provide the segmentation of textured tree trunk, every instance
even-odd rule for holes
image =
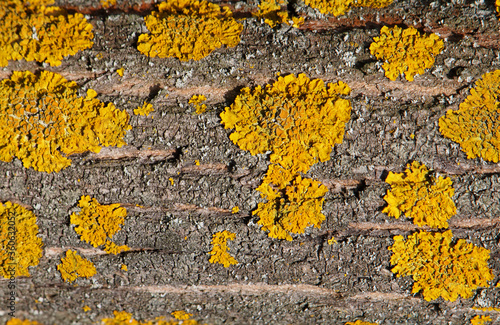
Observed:
[[[127,147],[103,149],[99,154],[72,155],[72,165],[58,173],[43,173],[23,168],[20,161],[0,162],[0,200],[17,202],[32,210],[37,216],[45,253],[38,266],[30,269],[31,277],[17,279],[16,317],[36,320],[44,324],[90,324],[112,315],[114,310],[131,312],[137,320],[148,320],[180,309],[194,314],[193,318],[207,323],[250,324],[340,324],[358,319],[385,324],[465,324],[476,314],[485,314],[500,322],[499,313],[475,311],[473,307],[500,307],[500,289],[495,287],[500,271],[500,195],[499,164],[467,159],[458,145],[440,135],[437,121],[448,109],[456,109],[482,74],[500,68],[500,33],[493,1],[397,1],[385,9],[355,8],[339,18],[321,16],[298,0],[292,7],[307,20],[299,30],[285,26],[272,29],[250,15],[256,3],[221,2],[233,10],[237,18],[246,18],[239,46],[219,49],[200,61],[181,62],[177,59],[148,58],[136,50],[137,37],[146,30],[143,18],[154,6],[121,2],[110,10],[98,10],[96,1],[74,1],[66,8],[85,13],[94,28],[94,47],[65,59],[60,67],[47,67],[31,62],[11,62],[0,74],[5,79],[15,70],[51,70],[79,83],[83,92],[89,88],[96,90],[100,99],[128,112],[133,129],[125,136]],[[302,73],[328,82],[345,81],[353,90],[349,97],[353,107],[343,143],[335,147],[329,161],[314,165],[308,174],[329,187],[323,208],[326,218],[320,229],[312,228],[291,242],[272,239],[256,225],[258,219],[251,214],[261,200],[256,190],[269,163],[266,155],[254,156],[233,144],[220,121],[221,110],[230,105],[242,87],[261,85],[274,81],[277,74]],[[389,248],[395,235],[408,235],[419,229],[410,219],[394,219],[381,212],[388,187],[384,180],[389,171],[399,172],[416,159],[453,181],[457,214],[449,220],[454,236],[491,250],[490,267],[496,276],[491,288],[481,288],[471,299],[425,301],[420,294],[411,294],[413,279],[397,277],[391,272]],[[421,31],[438,33],[446,43],[433,68],[409,82],[400,78],[393,82],[385,77],[380,63],[371,55],[368,47],[383,25],[417,26]],[[129,211],[123,228],[114,237],[117,243],[130,245],[132,251],[112,256],[81,241],[69,223],[70,213],[78,211],[77,202],[82,195],[89,195],[104,204],[120,203]],[[95,263],[98,274],[89,280],[79,279],[74,286],[63,282],[56,268],[64,251],[73,248]],[[223,229],[236,233],[236,239],[229,242],[230,252],[240,264],[226,268],[209,262],[212,234]],[[198,116],[187,100],[196,93],[208,96],[208,111]],[[155,110],[150,117],[136,116],[132,111],[146,101],[152,102]],[[5,298],[0,321],[9,319]],[[333,235],[339,243],[328,246],[327,242]],[[237,214],[230,213],[234,206],[241,208]],[[123,78],[115,70],[124,67]],[[121,270],[122,263],[128,266],[128,271]],[[4,289],[8,280],[0,280]]]

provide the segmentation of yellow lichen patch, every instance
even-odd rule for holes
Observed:
[[[226,7],[222,8],[218,5],[202,0],[169,0],[158,5],[158,12],[153,12],[144,19],[150,34],[140,34],[138,41],[138,50],[147,56],[164,58],[169,57],[177,57],[182,61],[199,60],[207,56],[214,50],[223,46],[234,47],[240,42],[240,37],[243,27],[233,18],[230,10]]]
[[[0,160],[10,162],[14,156],[22,160],[24,167],[46,172],[57,172],[71,164],[71,160],[65,156],[88,151],[99,152],[102,146],[121,146],[125,144],[123,140],[126,131],[132,128],[128,123],[128,114],[115,108],[113,104],[106,105],[95,97],[95,91],[89,90],[86,97],[77,97],[78,89],[76,82],[69,82],[60,75],[45,70],[36,75],[28,71],[24,72],[14,71],[10,79],[5,79],[0,82]]]
[[[478,315],[471,319],[471,325],[486,325],[487,322],[491,322],[492,320],[490,316],[480,316]]]
[[[187,320],[194,315],[190,313],[186,313],[185,311],[179,310],[171,313],[171,314],[175,319],[182,320]]]
[[[286,6],[288,1],[282,0],[262,0],[259,5],[259,11],[253,15],[263,20],[267,24],[273,29],[277,24],[283,24],[291,25],[298,28],[304,23],[304,17],[292,17],[290,20],[289,15],[287,10],[282,10],[282,6]]]
[[[153,105],[144,101],[143,105],[138,107],[133,111],[135,115],[148,116],[149,116],[150,113],[154,111]]]
[[[327,241],[329,245],[333,245],[333,244],[337,243],[337,241],[332,235],[332,238]]]
[[[231,209],[232,214],[235,214],[239,212],[240,210],[238,206],[236,206]]]
[[[233,104],[221,113],[222,124],[227,128],[236,129],[229,138],[242,149],[250,151],[252,155],[264,153],[269,150],[273,152],[270,157],[272,163],[280,165],[294,174],[298,172],[307,172],[311,166],[319,161],[323,162],[330,159],[330,154],[334,145],[342,142],[346,122],[350,119],[351,105],[349,101],[338,96],[350,94],[350,88],[343,81],[325,86],[324,81],[317,79],[310,80],[304,74],[300,74],[296,77],[292,75],[281,77],[271,85],[267,85],[263,88],[258,85],[253,91],[248,88],[243,88]]]
[[[409,218],[412,218],[414,223],[420,226],[428,226],[434,228],[448,228],[447,220],[456,213],[456,207],[452,199],[454,192],[451,179],[440,177],[436,180],[426,166],[416,162],[407,165],[407,170],[403,173],[396,173],[390,172],[385,181],[392,186],[384,198],[388,205],[382,212],[386,213],[390,216],[397,218],[402,214]]]
[[[23,320],[16,318],[12,318],[6,322],[5,325],[43,325],[37,321]]]
[[[9,60],[21,60],[45,62],[51,65],[60,65],[62,59],[66,56],[76,54],[78,51],[92,47],[93,41],[92,25],[87,22],[83,15],[79,13],[69,15],[64,9],[50,5],[54,1],[33,1],[11,0],[1,0],[0,5],[0,66],[7,66]]]
[[[106,9],[111,7],[115,5],[116,5],[116,0],[101,0],[100,2],[103,8]]]
[[[500,308],[496,307],[473,307],[474,310],[489,311],[491,311],[500,312]],[[498,285],[497,286],[498,288]]]
[[[57,268],[60,272],[63,280],[69,282],[74,282],[78,277],[82,277],[89,278],[96,274],[96,269],[92,262],[88,260],[81,257],[76,251],[68,250],[66,253],[66,257],[61,258],[61,264],[57,265]]]
[[[245,87],[236,98],[234,103],[221,114],[222,123],[228,128],[236,129],[229,138],[242,149],[247,150],[253,155],[271,151],[270,157],[271,163],[262,183],[257,189],[268,202],[260,204],[253,214],[258,214],[263,230],[269,230],[269,237],[292,240],[290,233],[303,233],[308,225],[320,226],[325,217],[321,212],[323,201],[322,197],[327,191],[326,187],[316,181],[300,177],[300,173],[306,173],[313,164],[329,160],[333,145],[342,142],[346,123],[350,118],[351,105],[349,101],[339,97],[350,93],[350,88],[343,82],[325,85],[323,81],[318,79],[311,80],[303,74],[280,77],[271,85],[267,85],[263,88],[258,85],[253,91]]]
[[[76,225],[75,232],[81,236],[81,240],[91,244],[95,247],[105,245],[105,251],[112,254],[117,254],[130,249],[127,245],[119,246],[114,243],[110,240],[113,235],[120,230],[127,213],[126,209],[117,204],[103,205],[99,204],[97,200],[88,196],[82,196],[79,202],[79,206],[82,210],[78,213],[73,213],[70,217],[71,224]]]
[[[295,233],[299,234],[303,233],[308,226],[312,226],[320,228],[322,222],[325,218],[321,211],[324,200],[323,196],[327,193],[327,188],[319,182],[308,178],[303,178],[297,174],[292,180],[287,183],[270,183],[268,180],[274,171],[282,167],[272,168],[277,165],[271,165],[263,183],[256,189],[261,193],[261,197],[266,198],[267,202],[263,203],[259,203],[257,209],[252,212],[260,217],[258,224],[262,225],[262,229],[269,232],[269,237],[280,239],[292,240],[290,233]],[[278,185],[281,190],[274,189],[272,184]]]
[[[207,100],[206,96],[202,95],[193,95],[190,99],[188,103],[194,105],[196,110],[196,114],[201,114],[205,112],[207,107],[207,105],[202,103]]]
[[[87,305],[82,308],[84,312],[87,312],[91,310],[91,308]]]
[[[352,7],[361,7],[382,8],[387,6],[391,4],[394,0],[327,0],[329,1],[321,0],[304,0],[305,4],[313,8],[317,9],[323,14],[331,14],[335,16],[343,15]]]
[[[465,298],[470,298],[478,287],[487,287],[489,282],[494,278],[492,271],[488,268],[489,250],[471,244],[462,239],[457,240],[452,246],[452,232],[449,230],[443,233],[432,233],[421,231],[410,236],[405,240],[403,236],[394,236],[394,244],[388,249],[394,253],[391,257],[391,264],[396,266],[391,271],[399,276],[412,276],[414,281],[412,293],[422,292],[423,298],[428,301],[441,297],[446,300],[455,301],[459,295]]]
[[[374,323],[358,320],[354,322],[348,322],[344,324],[346,325],[378,325],[378,323]]]
[[[101,320],[101,324],[104,325],[140,325],[140,323],[136,320],[132,318],[132,314],[124,311],[119,312],[114,310],[113,315],[114,313],[114,318],[105,318]]]
[[[417,29],[410,27],[404,30],[397,26],[391,28],[384,26],[381,30],[381,35],[374,38],[374,42],[370,46],[370,51],[376,58],[385,60],[382,66],[385,71],[385,76],[393,81],[403,73],[408,81],[413,81],[416,74],[423,74],[426,69],[434,66],[435,57],[444,49],[444,42],[435,34],[421,35]]]
[[[38,236],[38,227],[36,223],[36,216],[30,211],[17,204],[8,201],[4,203],[0,203],[0,222],[1,226],[0,239],[0,275],[6,278],[10,278],[20,276],[30,276],[28,267],[39,265],[39,260],[42,256],[42,241]]]
[[[124,264],[121,265],[121,270],[126,272],[127,270],[128,272],[128,266]]]
[[[238,264],[235,258],[231,256],[228,252],[229,248],[227,245],[227,240],[235,240],[235,233],[232,233],[226,230],[215,233],[212,240],[211,244],[213,245],[212,250],[209,254],[211,255],[209,262],[212,263],[216,263],[223,264],[224,267],[229,267],[230,265],[234,265]]]
[[[476,83],[475,88],[471,89],[470,94],[460,106],[458,110],[448,110],[446,114],[439,119],[439,128],[442,135],[461,145],[462,151],[466,153],[469,159],[481,157],[485,160],[498,163],[500,159],[500,69],[492,72],[486,73]]]
[[[114,311],[114,318],[105,318],[101,320],[101,325],[181,325],[201,325],[198,321],[190,319],[191,314],[186,313],[183,311],[176,311],[171,314],[178,320],[171,319],[167,320],[164,316],[157,317],[152,320],[142,321],[138,321],[132,317],[132,313]]]
[[[124,68],[121,68],[116,70],[117,74],[121,77],[123,77],[124,73]]]

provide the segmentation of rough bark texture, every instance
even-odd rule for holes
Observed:
[[[241,43],[234,48],[220,49],[200,61],[181,62],[176,59],[147,58],[135,49],[139,33],[147,32],[143,19],[153,6],[119,1],[118,7],[105,12],[96,1],[74,0],[64,4],[68,9],[86,13],[95,30],[94,48],[65,59],[60,67],[47,67],[31,62],[12,62],[0,72],[0,78],[7,78],[13,70],[55,71],[87,88],[95,89],[101,99],[129,112],[133,129],[126,134],[127,147],[103,149],[101,153],[72,156],[72,166],[60,172],[48,174],[25,169],[19,161],[0,162],[0,200],[17,202],[36,213],[45,253],[38,267],[30,268],[31,277],[17,279],[17,317],[36,320],[44,324],[92,324],[120,309],[133,313],[136,319],[149,319],[181,309],[194,313],[196,319],[215,324],[340,324],[358,319],[386,324],[466,324],[475,314],[487,314],[500,323],[498,314],[473,310],[474,305],[500,307],[500,287],[482,288],[470,299],[460,299],[452,303],[439,299],[430,303],[411,293],[412,278],[397,278],[391,271],[389,247],[394,235],[407,235],[418,229],[409,219],[394,220],[381,212],[388,185],[383,181],[389,171],[401,172],[409,161],[417,160],[453,180],[458,213],[449,222],[455,236],[491,250],[490,266],[497,276],[500,271],[500,166],[477,159],[469,161],[457,145],[439,135],[437,120],[449,109],[457,109],[481,74],[500,68],[500,33],[493,1],[396,1],[385,9],[356,8],[339,18],[323,16],[298,1],[290,7],[308,20],[299,30],[285,26],[273,30],[253,17],[245,20]],[[220,122],[219,113],[232,102],[241,87],[263,85],[273,80],[277,74],[300,73],[327,81],[343,80],[350,85],[353,110],[343,143],[335,147],[329,161],[314,165],[309,174],[329,187],[323,211],[327,218],[320,229],[311,229],[291,242],[274,240],[261,230],[251,213],[261,199],[255,190],[268,166],[267,156],[253,156],[234,145]],[[423,31],[438,33],[445,39],[445,49],[437,58],[434,66],[412,82],[388,80],[368,47],[383,25],[416,26]],[[77,203],[81,195],[89,195],[104,204],[120,203],[129,210],[124,228],[113,238],[133,248],[130,252],[110,256],[81,241],[69,223],[69,214],[78,210]],[[56,269],[63,253],[71,247],[94,262],[99,273],[89,280],[79,279],[76,286],[64,283]],[[228,268],[208,263],[212,233],[226,229],[238,235],[229,245],[239,264]],[[198,116],[186,101],[194,94],[207,94],[210,111]],[[250,17],[256,2],[221,2],[235,11],[239,18]],[[155,107],[152,117],[135,116],[131,111],[148,99]],[[0,314],[1,323],[8,319],[5,299]],[[126,74],[121,78],[114,70],[123,67]],[[325,243],[334,234],[339,244]],[[230,214],[233,206],[240,206],[240,213]],[[128,272],[119,270],[122,263],[128,265]],[[85,304],[93,309],[84,313]]]

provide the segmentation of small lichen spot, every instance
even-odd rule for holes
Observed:
[[[96,269],[92,262],[88,260],[81,257],[76,251],[68,250],[65,257],[61,258],[61,264],[57,265],[57,269],[60,271],[62,279],[67,282],[74,282],[77,278],[81,277],[90,278],[96,274]]]
[[[143,105],[138,107],[133,111],[135,115],[148,116],[149,116],[150,113],[154,111],[153,105],[152,104],[145,101],[144,101]]]
[[[471,325],[486,325],[487,322],[491,322],[492,320],[490,316],[486,316],[482,315],[480,316],[478,315],[471,319]]]
[[[228,253],[229,249],[227,245],[227,240],[234,240],[236,236],[235,237],[235,233],[230,232],[226,230],[213,234],[213,238],[211,244],[213,245],[212,250],[209,254],[211,255],[209,262],[212,263],[217,263],[221,264],[225,267],[229,267],[230,265],[234,265],[238,264],[235,258]]]
[[[207,100],[206,96],[202,95],[193,95],[190,99],[188,103],[194,105],[194,106],[196,110],[196,114],[201,114],[205,112],[207,108],[207,105],[202,103]]]

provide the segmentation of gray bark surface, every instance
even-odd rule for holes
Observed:
[[[448,109],[457,109],[481,75],[500,68],[499,24],[493,1],[397,1],[385,9],[355,8],[339,18],[323,16],[299,2],[292,5],[307,21],[299,30],[285,26],[273,29],[254,18],[245,19],[239,46],[219,49],[200,61],[181,62],[177,59],[148,58],[136,50],[137,36],[147,31],[143,19],[152,6],[119,1],[117,9],[100,10],[96,1],[74,1],[66,7],[87,14],[95,35],[93,48],[65,59],[60,67],[47,67],[31,62],[12,62],[0,72],[0,78],[7,78],[14,70],[51,70],[79,83],[83,94],[90,87],[98,92],[98,98],[130,113],[133,129],[126,134],[127,147],[102,149],[101,153],[72,156],[72,165],[58,173],[41,173],[23,168],[20,161],[0,162],[0,201],[12,200],[36,213],[45,254],[37,267],[30,268],[31,277],[17,279],[17,317],[36,320],[43,324],[92,324],[118,310],[130,311],[137,320],[146,320],[178,310],[190,311],[198,321],[216,324],[341,324],[358,319],[383,324],[467,324],[474,315],[485,314],[500,322],[498,313],[476,311],[472,307],[500,307],[500,288],[495,288],[500,270],[500,166],[477,159],[468,160],[458,145],[440,135],[437,121]],[[218,116],[234,100],[240,88],[271,83],[277,74],[301,73],[329,82],[344,81],[352,88],[351,101],[353,109],[343,143],[334,147],[330,161],[314,165],[308,174],[329,187],[322,212],[327,216],[320,229],[310,228],[291,242],[270,239],[251,214],[261,200],[256,188],[270,163],[265,155],[253,156],[232,143]],[[409,218],[394,219],[381,212],[388,187],[384,180],[389,171],[399,172],[416,159],[453,181],[457,214],[449,220],[454,236],[491,250],[489,265],[495,275],[491,288],[480,288],[471,299],[425,301],[420,294],[411,294],[413,279],[396,277],[391,271],[389,248],[395,235],[408,235],[419,229]],[[418,26],[422,31],[438,33],[446,43],[434,66],[412,82],[387,80],[379,63],[370,53],[368,47],[383,25]],[[90,195],[103,204],[120,203],[129,211],[124,226],[114,237],[116,243],[129,245],[132,251],[113,256],[82,242],[68,221],[82,195]],[[56,269],[65,250],[75,249],[95,263],[98,274],[90,279],[77,279],[76,285],[64,283]],[[230,252],[240,264],[227,268],[209,263],[212,234],[223,229],[236,233],[236,239],[229,242]],[[209,111],[199,116],[187,102],[193,94],[206,94]],[[237,17],[248,17],[256,3],[222,2],[232,9]],[[132,110],[150,100],[155,110],[150,117],[135,116]],[[8,320],[6,302],[0,306],[0,323]],[[326,243],[333,235],[339,242],[333,246]],[[114,71],[122,67],[126,70],[122,78]],[[230,214],[233,206],[240,207],[240,213]],[[128,265],[128,272],[119,270],[122,263]],[[93,309],[87,313],[81,309],[86,304]]]

